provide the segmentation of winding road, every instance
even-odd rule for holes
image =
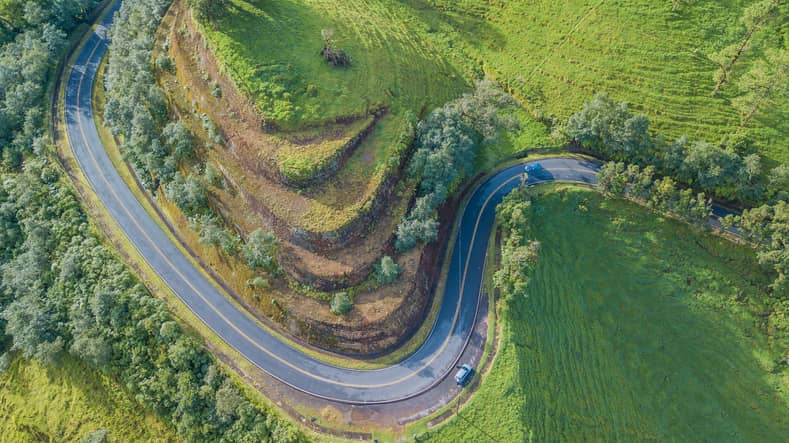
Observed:
[[[426,341],[416,352],[397,364],[377,370],[356,370],[337,367],[318,360],[284,343],[221,294],[214,283],[204,276],[167,236],[135,197],[111,162],[98,135],[91,104],[93,86],[99,64],[108,49],[107,30],[119,5],[118,0],[80,50],[72,66],[67,67],[67,81],[65,85],[65,117],[67,137],[80,168],[102,203],[143,258],[180,299],[211,329],[224,341],[265,372],[293,388],[324,399],[353,404],[389,403],[411,398],[433,387],[452,372],[467,344],[477,318],[485,255],[495,216],[495,208],[505,195],[519,185],[523,168],[520,164],[501,171],[477,187],[461,215],[443,298],[437,318]],[[530,182],[559,181],[594,183],[599,164],[579,159],[552,158],[539,160],[544,169],[530,178]]]

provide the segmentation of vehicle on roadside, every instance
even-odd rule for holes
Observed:
[[[530,163],[532,164],[528,164],[524,167],[524,171],[528,174],[535,173],[540,171],[544,169],[540,163]]]
[[[473,375],[474,371],[473,367],[467,364],[464,364],[460,366],[458,371],[455,376],[455,380],[458,385],[462,386],[466,384],[470,380]]]

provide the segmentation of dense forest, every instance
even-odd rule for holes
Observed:
[[[0,349],[0,367],[6,367],[14,356],[33,358],[55,369],[65,357],[78,358],[120,382],[141,405],[173,424],[180,436],[187,441],[303,441],[304,437],[281,419],[252,402],[226,374],[197,340],[183,331],[162,302],[156,299],[98,239],[76,197],[52,156],[54,151],[46,125],[48,113],[47,89],[52,83],[57,61],[67,52],[70,31],[88,18],[98,3],[92,0],[7,1],[2,16],[14,18],[3,22],[7,39],[0,49],[0,147],[3,159],[0,174]],[[248,247],[250,258],[265,268],[270,262]],[[266,239],[256,239],[264,248]]]

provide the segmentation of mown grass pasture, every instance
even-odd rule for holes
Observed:
[[[531,217],[533,237],[541,242],[540,262],[530,280],[527,297],[520,296],[500,303],[501,348],[477,395],[460,412],[462,419],[455,418],[437,430],[431,431],[429,441],[584,441],[783,441],[789,429],[789,390],[787,301],[765,293],[769,280],[747,249],[715,236],[695,233],[687,226],[623,200],[606,200],[594,191],[562,186],[543,192],[534,199]]]

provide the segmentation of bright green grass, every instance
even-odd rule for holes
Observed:
[[[284,129],[329,122],[341,117],[365,115],[369,110],[385,105],[395,112],[408,109],[419,112],[426,106],[435,106],[456,97],[468,87],[467,83],[415,23],[421,21],[410,9],[397,2],[382,0],[347,0],[342,2],[325,0],[231,0],[232,6],[216,27],[208,26],[204,30],[220,62],[243,91],[253,99],[261,113]],[[323,46],[321,29],[333,29],[336,46],[347,52],[352,59],[352,67],[336,68],[327,64],[319,54]]]
[[[542,242],[541,259],[529,285],[529,296],[516,298],[502,305],[500,350],[478,393],[460,413],[466,420],[454,419],[433,432],[430,441],[489,441],[484,432],[497,441],[784,441],[789,432],[789,370],[784,362],[789,341],[786,301],[782,307],[763,293],[768,279],[754,264],[750,251],[713,236],[694,234],[687,226],[663,218],[627,201],[607,201],[592,191],[570,188],[536,197],[533,215],[534,237]]]
[[[13,442],[81,442],[86,435],[101,429],[108,429],[110,442],[162,442],[177,441],[173,432],[152,416],[145,414],[140,407],[122,388],[104,375],[68,360],[60,367],[48,370],[34,361],[27,361],[17,358],[7,370],[0,375],[0,441]]]
[[[655,131],[672,138],[682,135],[714,142],[737,130],[740,120],[729,100],[738,93],[734,83],[725,86],[719,99],[710,97],[714,86],[713,75],[718,67],[705,56],[739,40],[742,32],[737,25],[743,6],[753,2],[742,0],[711,0],[683,1],[680,13],[671,13],[671,1],[640,0],[626,1],[575,0],[567,1],[541,0],[531,1],[407,0],[439,33],[432,34],[442,38],[457,52],[482,61],[495,78],[507,84],[520,99],[534,111],[566,119],[597,92],[606,91],[617,100],[630,102],[633,108],[650,116]],[[752,136],[771,163],[789,163],[789,102],[775,104],[772,110],[751,123]],[[789,46],[789,4],[782,2],[780,24],[767,30],[755,39],[734,72],[735,77],[740,76],[767,47]]]

